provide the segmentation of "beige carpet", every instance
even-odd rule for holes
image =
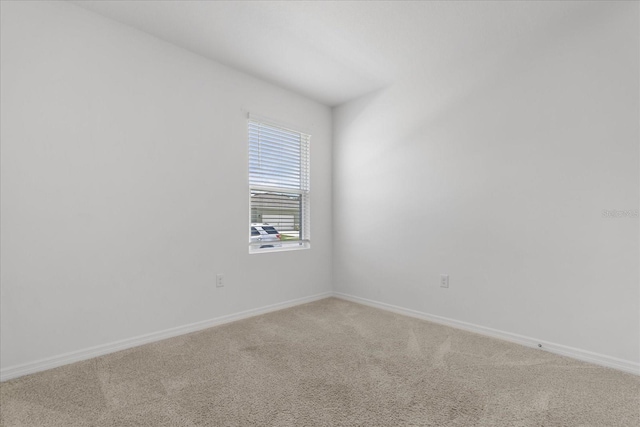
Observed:
[[[548,353],[332,298],[155,343],[1,383],[1,426],[12,426],[419,426],[640,426],[640,377],[561,357]]]

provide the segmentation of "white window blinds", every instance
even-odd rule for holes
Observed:
[[[302,248],[310,246],[310,203],[309,199],[310,187],[309,155],[310,135],[261,121],[249,119],[248,123],[249,145],[249,182],[251,202],[250,252],[257,252],[269,250]]]

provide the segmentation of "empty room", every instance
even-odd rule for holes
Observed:
[[[150,426],[329,426],[639,427],[640,420],[640,3],[635,1],[27,1],[0,0],[0,427]]]

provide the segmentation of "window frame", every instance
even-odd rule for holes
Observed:
[[[311,249],[311,188],[310,184],[311,176],[310,168],[311,164],[311,134],[293,128],[270,119],[248,114],[246,124],[247,138],[248,164],[249,222],[249,235],[248,240],[249,254],[276,252],[307,249]],[[292,168],[297,171],[299,166],[299,182],[297,187],[272,185],[266,182],[256,182],[253,174],[252,163],[252,126],[264,127],[268,129],[270,133],[293,133],[299,135],[300,143],[300,157],[293,164],[299,163],[298,167]],[[258,224],[265,224],[269,227],[275,226],[262,222],[254,223],[254,207],[252,197],[262,192],[272,195],[281,195],[300,196],[300,209],[293,212],[298,212],[298,225],[300,233],[298,239],[287,240],[279,242],[277,246],[272,246],[270,242],[258,243],[252,241],[251,228]],[[272,138],[268,143],[270,148],[277,144],[272,141],[276,138]],[[281,147],[291,143],[285,140],[280,141]],[[283,156],[278,160],[282,162],[287,156]],[[260,146],[261,139],[259,136],[257,142]],[[278,175],[278,169],[273,175]],[[290,165],[286,165],[288,170]]]

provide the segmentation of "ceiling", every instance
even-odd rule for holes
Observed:
[[[441,75],[462,64],[468,67],[489,57],[507,55],[528,39],[548,31],[549,27],[569,18],[579,2],[449,2],[387,1],[375,2],[353,1],[112,1],[93,1],[73,1],[75,4],[131,26],[188,50],[296,92],[330,106],[335,106],[385,87],[407,76],[423,75]]]

